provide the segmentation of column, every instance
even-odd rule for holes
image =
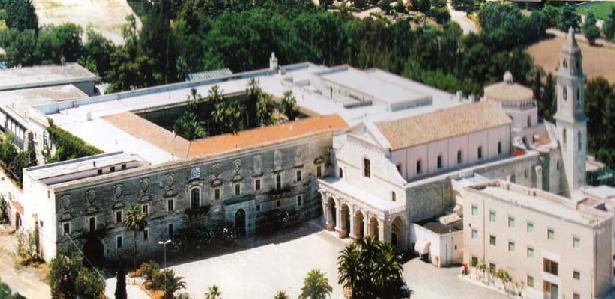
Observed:
[[[390,236],[391,230],[390,225],[391,225],[389,221],[378,219],[379,236],[379,240],[383,242],[390,242]]]
[[[338,199],[339,200],[335,200],[335,207],[336,205],[335,214],[335,230],[339,232],[341,231],[341,213],[340,200]]]
[[[364,222],[363,220],[364,228],[364,235],[365,237],[370,236],[369,225],[369,212],[365,212],[364,217]]]
[[[355,210],[354,206],[350,206],[349,209],[349,220],[350,220],[348,225],[349,227],[349,237],[352,239],[356,239],[355,226],[355,219],[354,221],[355,215]]]

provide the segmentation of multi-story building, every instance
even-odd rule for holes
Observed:
[[[602,298],[610,292],[612,280],[612,260],[611,256],[612,236],[612,214],[595,208],[585,201],[573,201],[567,198],[543,191],[525,187],[500,180],[460,187],[458,191],[463,199],[463,262],[472,267],[470,272],[475,273],[477,265],[482,264],[492,271],[503,269],[509,273],[514,283],[522,283],[524,296],[528,298]]]

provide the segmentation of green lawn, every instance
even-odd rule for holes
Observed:
[[[577,12],[584,15],[591,11],[593,12],[597,19],[606,20],[610,14],[613,8],[615,8],[615,2],[591,2],[577,6]]]

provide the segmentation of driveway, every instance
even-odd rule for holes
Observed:
[[[314,221],[305,224],[290,233],[278,235],[273,239],[258,240],[254,248],[197,261],[179,264],[170,267],[185,278],[187,291],[192,298],[201,298],[209,286],[216,284],[221,290],[223,298],[272,298],[277,290],[285,290],[292,299],[299,295],[305,275],[309,270],[317,268],[324,272],[333,288],[332,298],[342,298],[342,288],[337,283],[336,257],[349,241],[337,238],[333,233],[322,230],[318,222]],[[412,298],[427,298],[431,299],[450,298],[452,291],[457,298],[484,298],[505,299],[503,295],[465,281],[458,277],[459,268],[440,269],[415,259],[404,264],[404,276],[413,293]]]

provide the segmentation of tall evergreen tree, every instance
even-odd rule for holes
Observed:
[[[118,299],[127,299],[126,282],[126,274],[125,272],[123,263],[120,263],[119,269],[116,273],[116,283],[115,298]]]

